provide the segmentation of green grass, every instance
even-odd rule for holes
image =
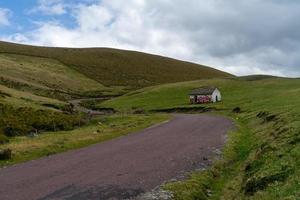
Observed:
[[[268,79],[246,81],[238,79],[224,80],[205,80],[171,84],[148,88],[102,103],[100,107],[111,107],[126,112],[137,108],[151,110],[179,107],[191,107],[189,103],[188,94],[191,89],[206,85],[213,85],[219,87],[223,96],[223,102],[205,105],[209,107],[215,107],[223,110],[217,114],[227,115],[237,122],[237,130],[229,134],[229,140],[224,149],[223,158],[215,163],[211,169],[193,174],[185,181],[170,184],[165,187],[174,192],[176,199],[180,200],[199,199],[300,199],[300,152],[300,79],[266,78]],[[242,112],[238,114],[231,113],[234,107],[240,107]]]
[[[71,68],[53,59],[26,56],[10,54],[0,54],[0,75],[2,79],[12,82],[16,82],[20,84],[27,85],[36,88],[47,90],[58,90],[68,92],[78,93],[82,93],[90,91],[99,91],[108,89],[99,83],[93,80],[88,78],[82,74]]]
[[[117,115],[100,117],[92,121],[90,125],[71,131],[64,131],[44,133],[35,138],[25,137],[18,137],[12,138],[8,144],[1,145],[0,148],[10,148],[13,153],[12,159],[5,161],[0,161],[0,166],[6,166],[54,154],[87,146],[129,134],[163,121],[167,120],[171,117],[163,114],[145,115]]]
[[[279,78],[279,77],[268,75],[251,75],[247,76],[242,76],[237,78],[238,80],[251,81],[263,80],[266,79]]]
[[[237,122],[237,130],[229,134],[229,140],[224,149],[223,158],[206,171],[194,173],[185,181],[164,186],[174,192],[176,199],[188,200],[197,199],[300,199],[300,98],[300,79],[286,79],[267,76],[255,76],[236,78],[229,74],[207,67],[177,60],[137,52],[103,48],[77,49],[36,47],[0,42],[0,103],[9,104],[16,108],[22,106],[26,107],[25,111],[34,111],[45,108],[43,103],[57,104],[64,103],[55,99],[64,99],[71,96],[98,96],[122,94],[137,88],[152,86],[135,91],[109,101],[96,103],[98,108],[105,107],[117,109],[123,113],[129,113],[179,107],[200,107],[189,104],[188,94],[192,89],[207,85],[216,86],[222,91],[223,101],[219,103],[205,105],[222,110],[217,113],[228,116]],[[0,161],[1,166],[17,163],[68,150],[85,146],[124,135],[166,119],[166,115],[121,115],[100,119],[101,125],[96,122],[92,125],[71,131],[65,131],[43,134],[36,138],[20,137],[9,138],[11,143],[1,145],[1,148],[12,148],[14,155],[8,162]],[[243,112],[236,114],[231,112],[234,107],[240,107]],[[1,140],[4,144],[7,139],[0,133]],[[9,117],[9,121],[16,121],[14,117]],[[163,83],[173,83],[161,85]]]
[[[127,51],[114,49],[102,48],[75,49],[67,48],[53,48],[37,47],[0,42],[0,52],[55,59],[74,69],[87,77],[96,81],[108,87],[113,86],[123,86],[129,89],[136,88],[140,88],[145,86],[156,85],[163,83],[167,83],[183,81],[196,80],[204,78],[217,78],[234,77],[227,73],[208,67],[191,63],[154,55],[131,51]]]
[[[68,103],[65,102],[50,98],[39,96],[28,92],[16,90],[16,89],[6,87],[6,86],[0,84],[0,91],[1,93],[5,93],[7,95],[0,96],[0,103],[7,104],[16,107],[31,107],[37,109],[53,109],[53,108],[46,107],[42,105],[48,104],[55,105],[58,107],[62,107]]]
[[[212,106],[219,108],[232,108],[238,106],[243,106],[243,109],[259,110],[268,108],[272,111],[284,109],[286,111],[291,108],[288,101],[295,101],[297,102],[300,91],[299,87],[300,83],[299,79],[270,79],[258,81],[243,81],[231,79],[226,80],[222,79],[216,79],[212,80],[206,80],[169,84],[145,88],[105,102],[100,104],[99,106],[106,107],[111,107],[120,110],[128,110],[132,108],[142,108],[150,110],[183,106],[191,106],[189,103],[189,98],[188,94],[192,89],[207,85],[214,85],[221,89],[224,100],[223,102],[216,104],[209,104]]]

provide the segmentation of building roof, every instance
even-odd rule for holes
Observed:
[[[213,92],[218,88],[210,86],[206,86],[204,87],[200,87],[202,88],[195,89],[190,92],[190,95],[209,95],[213,94]]]

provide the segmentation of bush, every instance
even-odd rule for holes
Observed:
[[[12,153],[11,149],[2,149],[4,150],[0,150],[0,160],[8,160],[12,157]]]
[[[0,145],[3,144],[10,142],[9,141],[8,137],[1,133],[0,134]]]
[[[144,114],[147,112],[143,109],[135,109],[133,112],[133,114]]]
[[[234,113],[241,113],[241,108],[240,107],[236,107],[231,111]]]
[[[255,193],[260,190],[264,190],[268,185],[273,183],[277,181],[280,182],[281,182],[285,181],[288,177],[288,176],[294,172],[294,170],[287,168],[288,169],[283,169],[283,170],[275,174],[268,175],[260,178],[252,178],[247,181],[246,184],[243,189],[244,189],[244,193],[249,196],[253,195]]]
[[[41,131],[53,131],[66,130],[70,130],[83,123],[80,115],[76,114],[57,112],[59,111],[45,110],[36,110],[32,108],[27,107],[19,108],[15,108],[11,106],[0,104],[0,129],[6,136],[10,137],[24,135],[28,134],[34,130]]]
[[[11,95],[0,90],[0,97],[11,97]]]

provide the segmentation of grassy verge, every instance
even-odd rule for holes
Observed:
[[[35,138],[25,137],[16,137],[10,140],[10,143],[2,145],[0,147],[5,148],[10,148],[13,152],[13,158],[7,161],[0,161],[0,166],[6,166],[50,155],[62,152],[69,150],[83,147],[108,140],[128,134],[145,128],[155,124],[169,119],[169,115],[159,114],[154,114],[152,115],[115,115],[97,118],[89,125],[75,130],[46,133],[42,134]]]
[[[231,132],[228,136],[228,142],[223,150],[223,159],[215,162],[213,166],[209,169],[204,171],[191,173],[186,180],[178,182],[169,183],[164,186],[164,189],[171,191],[174,195],[175,199],[182,200],[207,199],[221,199],[226,186],[228,191],[234,191],[236,187],[227,186],[234,176],[239,173],[240,169],[252,150],[255,146],[255,142],[256,138],[249,130],[247,126],[247,122],[238,118],[231,116],[236,123],[237,130]]]
[[[236,121],[237,130],[229,135],[228,142],[224,150],[222,159],[214,164],[211,169],[201,172],[194,173],[185,181],[169,184],[164,187],[174,192],[176,200],[216,199],[300,199],[300,130],[300,79],[287,79],[271,78],[269,79],[248,81],[242,80],[208,80],[171,84],[143,89],[137,93],[133,93],[103,103],[100,105],[122,110],[130,110],[134,107],[148,110],[195,107],[188,104],[188,93],[191,89],[206,85],[213,85],[219,87],[223,96],[223,103],[205,105],[221,110],[221,114],[232,117]],[[234,114],[231,110],[237,107],[241,107],[241,113]]]
[[[176,199],[192,200],[195,199],[299,199],[300,195],[299,168],[299,129],[293,126],[299,123],[293,123],[293,120],[285,121],[288,119],[281,116],[270,120],[270,115],[262,117],[252,113],[236,115],[235,120],[238,125],[238,130],[230,134],[229,141],[226,146],[223,153],[223,159],[217,162],[208,170],[198,173],[194,173],[185,181],[167,184],[165,188],[173,192]]]

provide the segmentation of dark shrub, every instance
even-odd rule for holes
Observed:
[[[263,119],[263,123],[274,121],[278,120],[279,119],[277,115],[271,114],[269,112],[261,111],[263,112],[259,112],[257,115],[257,117]]]
[[[144,114],[147,112],[143,109],[137,109],[133,111],[133,114]]]
[[[276,120],[277,116],[275,115],[270,115],[268,116],[264,119],[268,122]]]
[[[83,121],[81,120],[81,116],[77,114],[65,113],[57,111],[49,110],[36,110],[32,108],[25,107],[21,108],[15,108],[11,106],[0,104],[0,129],[5,135],[10,137],[24,135],[28,135],[32,130],[41,131],[50,131],[69,130],[74,128],[80,124],[82,125]]]
[[[231,111],[234,113],[240,113],[241,112],[241,108],[240,107],[236,107]]]
[[[57,109],[59,109],[57,110],[61,109],[61,107],[55,104],[46,103],[41,105],[43,105],[43,106],[52,108]]]
[[[264,111],[262,111],[258,113],[257,116],[259,118],[263,118],[269,115],[269,113]]]
[[[293,138],[290,142],[289,140],[289,144],[294,145],[295,145],[300,143],[300,136]]]
[[[15,132],[14,128],[13,128],[9,126],[7,128],[7,126],[3,128],[4,133],[6,136],[10,136],[10,137],[18,135],[17,134],[17,132]]]
[[[8,160],[12,157],[12,153],[11,149],[5,149],[1,150],[0,148],[0,160]]]
[[[0,97],[11,97],[11,95],[0,90]]]
[[[107,114],[111,114],[116,113],[116,110],[113,108],[98,108],[95,110],[106,113]]]
[[[264,162],[260,160],[256,160],[252,161],[253,162],[247,164],[245,167],[244,172],[245,170],[245,174],[247,177],[248,178],[258,171],[259,171],[262,166],[263,166]]]
[[[6,136],[11,137],[17,136],[24,135],[29,131],[29,127],[27,126],[23,123],[18,121],[18,120],[9,119],[4,121],[7,123],[2,126],[2,128],[3,132]]]
[[[74,107],[74,106],[71,102],[70,104],[64,105],[61,110],[67,113],[70,113],[71,114],[75,112]]]
[[[8,137],[1,133],[0,134],[0,145],[3,144],[10,142],[9,141]]]
[[[283,182],[284,181],[285,181],[290,174],[293,173],[294,170],[284,167],[283,167],[282,171],[278,172],[278,173],[266,176],[259,178],[252,178],[247,181],[244,188],[243,187],[244,191],[245,194],[250,196],[255,194],[258,191],[263,190],[267,188],[269,184],[271,184],[277,181]]]

